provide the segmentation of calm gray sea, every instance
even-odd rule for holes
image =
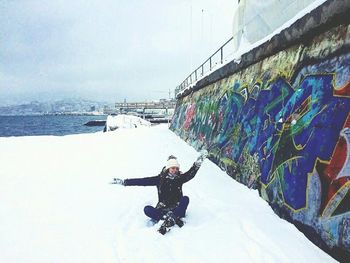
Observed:
[[[107,116],[101,115],[103,116],[67,115],[46,115],[44,116],[0,116],[0,137],[19,136],[51,135],[61,136],[70,134],[91,133],[95,132],[102,131],[104,127],[102,126],[89,127],[84,125],[86,122],[94,120],[106,120]]]

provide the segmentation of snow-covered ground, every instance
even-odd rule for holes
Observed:
[[[0,138],[0,262],[37,263],[138,262],[260,262],[264,263],[299,262],[335,262],[332,258],[319,249],[309,241],[292,225],[276,216],[265,201],[261,199],[256,191],[250,190],[230,178],[209,160],[205,161],[195,178],[183,186],[184,193],[190,197],[190,203],[183,228],[174,227],[167,235],[163,236],[157,232],[159,225],[148,226],[148,220],[143,213],[143,206],[157,203],[157,192],[155,187],[126,187],[109,184],[113,177],[125,178],[151,176],[156,175],[161,169],[170,153],[176,155],[181,165],[181,170],[186,171],[199,154],[169,130],[166,125],[125,130],[119,129],[113,132],[78,135],[59,137],[49,136]]]

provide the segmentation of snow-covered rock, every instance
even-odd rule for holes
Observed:
[[[105,130],[108,131],[113,131],[120,128],[128,129],[140,127],[140,126],[149,127],[151,126],[151,123],[139,117],[131,115],[120,114],[120,115],[113,116],[109,115],[107,118],[106,122],[106,126]]]

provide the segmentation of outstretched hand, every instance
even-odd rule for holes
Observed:
[[[113,178],[113,182],[112,180],[111,184],[115,184],[124,185],[124,180],[117,178]]]
[[[208,151],[206,150],[202,150],[200,153],[200,155],[195,162],[195,165],[198,167],[200,167],[203,162],[208,155]]]

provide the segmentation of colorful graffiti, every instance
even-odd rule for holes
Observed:
[[[330,39],[319,37],[306,47],[300,44],[281,52],[254,65],[180,99],[177,106],[171,126],[172,130],[195,147],[209,149],[211,160],[227,171],[229,175],[250,187],[259,189],[263,198],[271,204],[285,210],[292,218],[312,227],[330,247],[338,246],[350,251],[350,156],[350,51],[343,48],[345,42],[338,41],[346,26],[341,26],[326,34],[332,34],[337,41],[332,50],[327,49]]]

